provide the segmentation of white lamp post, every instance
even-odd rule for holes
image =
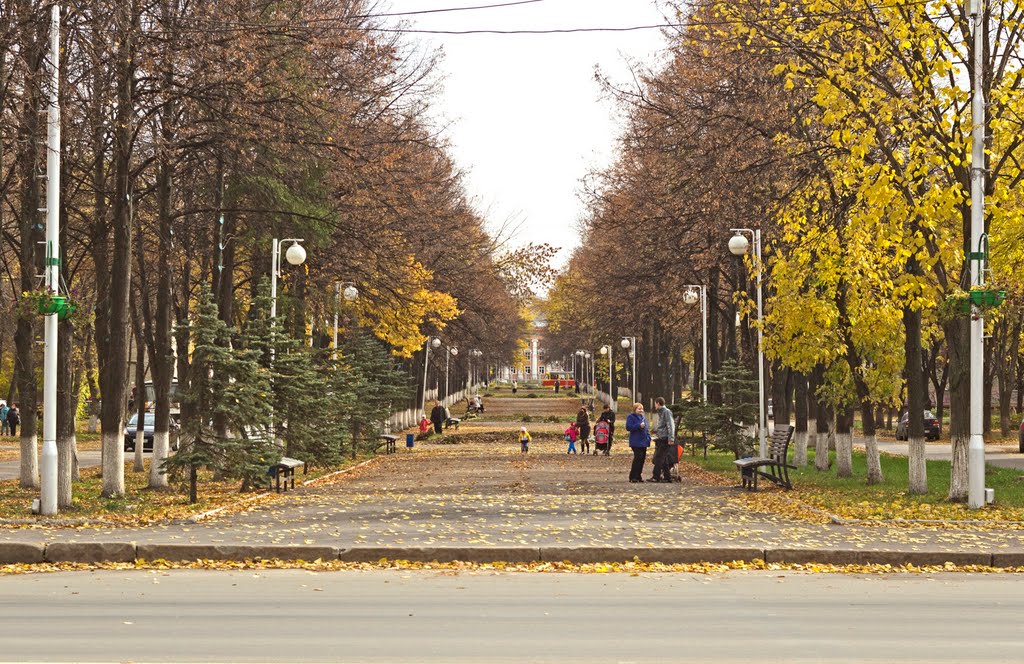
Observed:
[[[46,263],[45,267],[46,291],[52,295],[59,295],[60,274],[59,229],[61,136],[60,131],[60,113],[58,93],[59,79],[59,50],[60,6],[55,4],[51,8],[50,50],[47,60],[47,71],[50,81],[47,122],[46,211]],[[40,468],[40,513],[45,516],[56,515],[58,511],[58,454],[56,442],[57,424],[57,391],[58,313],[46,314],[44,321],[44,339],[43,444]]]
[[[438,337],[429,337],[425,343],[424,373],[423,382],[423,389],[421,403],[421,412],[426,413],[425,407],[427,384],[427,377],[429,365],[429,356],[431,348],[436,349],[440,347],[442,343]]]
[[[601,347],[600,351],[602,355],[607,355],[608,359],[608,394],[613,410],[617,410],[617,401],[613,384],[614,378],[614,368],[613,345],[609,344]]]
[[[708,399],[707,390],[708,368],[708,337],[707,332],[708,316],[707,295],[706,286],[702,285],[687,285],[683,297],[685,304],[692,305],[700,302],[702,318],[702,336],[703,358],[702,381],[702,391],[703,399],[706,405]]]
[[[477,349],[470,350],[469,375],[469,383],[468,388],[472,389],[477,379],[477,368],[473,358],[476,358],[478,363],[480,356],[482,358],[483,352]]]
[[[449,376],[450,358],[453,356],[457,356],[459,351],[457,347],[447,347],[445,374],[445,399],[447,402],[449,395]]]
[[[305,249],[299,244],[305,240],[297,238],[290,238],[279,240],[275,238],[272,242],[271,298],[271,309],[270,313],[271,325],[271,344],[270,353],[271,371],[276,355],[276,329],[274,325],[277,311],[277,282],[281,268],[281,248],[284,243],[292,243],[285,252],[285,258],[289,264],[296,266],[301,265],[305,260],[307,256]],[[276,441],[276,432],[274,426],[273,406],[271,404],[270,427],[271,438]]]
[[[750,243],[745,234],[750,234],[753,239],[755,260],[757,297],[758,327],[758,370],[759,392],[759,452],[762,457],[767,456],[765,408],[765,394],[763,340],[762,275],[762,258],[761,235],[760,230],[742,229],[729,229],[734,232],[734,236],[729,240],[728,245],[730,251],[733,255],[742,256],[747,253]]]
[[[627,350],[632,362],[632,368],[631,372],[632,380],[632,392],[631,396],[633,403],[637,402],[636,379],[636,336],[626,336],[621,339],[620,344],[623,349]]]
[[[987,243],[983,239],[985,232],[985,126],[984,69],[985,47],[987,36],[985,0],[970,0],[968,12],[973,26],[974,52],[972,112],[971,211],[970,246],[975,252],[971,257],[971,287],[985,288],[985,262],[987,258]],[[968,455],[968,509],[978,509],[986,505],[983,415],[987,402],[984,392],[984,313],[979,307],[973,305],[969,336],[970,368],[970,409]]]
[[[587,361],[585,365],[587,369],[587,391],[591,393],[593,380],[592,381],[593,373],[593,363],[592,354],[588,351],[584,353],[584,357]]]
[[[352,303],[358,300],[359,292],[352,282],[347,283],[343,291],[341,288],[342,284],[338,281],[335,285],[336,304],[334,316],[333,351],[332,358],[337,360],[337,355],[339,328],[339,316],[340,300],[342,296],[347,303]]]

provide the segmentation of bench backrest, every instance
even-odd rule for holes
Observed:
[[[792,435],[793,429],[792,425],[776,425],[770,439],[769,444],[768,457],[778,462],[785,463],[787,458],[788,448]]]

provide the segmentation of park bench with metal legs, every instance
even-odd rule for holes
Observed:
[[[278,463],[271,465],[268,471],[271,486],[279,493],[283,490],[287,492],[289,488],[289,479],[291,483],[291,489],[295,489],[295,469],[302,466],[304,475],[306,471],[305,462],[295,459],[287,457],[282,457]]]
[[[759,476],[766,478],[777,485],[787,489],[793,489],[787,470],[797,468],[787,463],[788,448],[793,432],[793,427],[789,425],[776,425],[775,429],[769,440],[768,457],[749,457],[734,461],[740,472],[742,487],[756,492]]]
[[[396,444],[397,436],[388,434],[383,434],[379,436],[381,441],[377,449],[383,446],[385,449],[385,454],[394,454],[396,451]]]

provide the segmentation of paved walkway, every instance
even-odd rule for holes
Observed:
[[[529,454],[519,454],[515,434],[520,422],[496,422],[489,433],[461,432],[457,439],[427,444],[376,459],[333,482],[307,487],[268,502],[255,501],[253,508],[194,523],[175,523],[143,528],[0,528],[0,545],[5,542],[57,544],[75,542],[135,543],[141,546],[175,544],[207,548],[191,550],[198,557],[220,555],[232,547],[311,546],[325,556],[336,550],[359,550],[363,558],[412,556],[419,549],[481,552],[501,550],[529,558],[542,550],[555,557],[611,559],[665,550],[709,551],[723,549],[745,558],[774,556],[776,560],[835,562],[927,560],[985,564],[1002,555],[1004,564],[1024,564],[1024,528],[969,529],[844,525],[808,522],[774,513],[752,511],[745,493],[730,483],[721,484],[696,467],[683,465],[683,484],[629,484],[627,478],[631,455],[619,438],[611,457],[566,455],[559,435],[540,433]],[[576,408],[570,400],[536,404],[546,409]],[[497,412],[520,404],[501,404]]]

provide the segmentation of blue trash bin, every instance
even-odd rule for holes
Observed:
[[[413,448],[414,446],[414,434],[410,433],[406,433],[406,447],[409,448]]]

